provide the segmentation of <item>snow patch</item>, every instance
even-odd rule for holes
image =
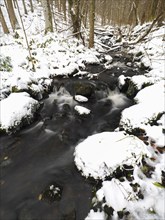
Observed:
[[[19,127],[21,124],[23,119],[26,119],[28,123],[30,122],[34,115],[34,114],[39,107],[39,102],[34,99],[30,97],[28,93],[24,92],[22,93],[14,93],[10,94],[7,98],[1,101],[1,112],[0,125],[0,129],[5,130],[7,132],[12,129],[15,128]]]
[[[129,130],[130,131],[135,128],[140,128],[144,129],[146,124],[149,124],[158,119],[159,114],[161,114],[165,112],[164,105],[164,84],[161,80],[160,82],[151,86],[149,86],[143,89],[136,95],[135,100],[139,103],[124,110],[123,110],[120,122],[120,126],[124,128],[125,130]],[[150,97],[151,93],[153,95]]]
[[[106,214],[102,211],[103,212],[96,211],[98,212],[94,212],[94,210],[90,210],[89,214],[88,215],[85,219],[86,220],[105,220],[106,218]]]
[[[76,146],[74,155],[75,157],[74,161],[78,169],[81,170],[83,175],[87,177],[91,176],[96,179],[103,179],[107,176],[111,174],[118,166],[122,166],[124,164],[130,165],[134,165],[141,160],[142,155],[146,154],[150,155],[145,144],[141,140],[134,136],[125,135],[124,132],[104,132],[90,136],[82,142]]]
[[[84,96],[80,95],[75,95],[75,100],[79,102],[87,102],[88,100],[89,99]]]
[[[91,111],[88,109],[82,106],[79,106],[77,105],[73,108],[81,115],[86,115],[90,114]]]

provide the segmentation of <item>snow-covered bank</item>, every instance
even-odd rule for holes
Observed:
[[[26,124],[30,124],[31,123],[33,118],[34,118],[34,114],[35,114],[40,105],[38,101],[31,98],[29,94],[25,92],[21,92],[23,93],[14,93],[10,94],[7,98],[1,101],[1,105],[0,106],[1,110],[0,125],[0,129],[4,131],[9,132],[12,130],[17,130],[22,126]]]
[[[163,45],[164,27],[161,27],[148,35],[144,41],[134,46],[130,52],[136,55],[141,52],[141,65],[149,69],[144,75],[131,77],[119,76],[119,88],[123,88],[128,78],[132,85],[135,89],[137,94],[134,98],[136,104],[122,111],[120,123],[120,128],[113,133],[114,137],[120,134],[119,130],[124,129],[126,133],[137,133],[142,136],[137,137],[136,143],[132,135],[126,136],[119,141],[113,138],[111,133],[102,133],[91,136],[76,146],[75,151],[75,163],[84,176],[88,177],[92,177],[96,179],[103,179],[101,188],[95,191],[96,194],[93,198],[93,207],[86,218],[86,220],[126,219],[153,219],[159,220],[165,218],[164,197],[165,199],[165,164],[164,166],[165,155],[164,151],[165,147],[165,122],[164,118],[165,114],[165,104],[164,100],[165,94],[164,78],[165,68],[164,64],[165,60],[165,49]],[[122,169],[124,163],[129,165],[130,158],[136,159],[131,164],[133,166]],[[142,146],[141,150],[136,154],[137,142]],[[132,158],[129,156],[130,151],[123,146],[132,147]],[[128,140],[132,140],[131,143],[123,143],[123,140]],[[138,162],[139,156],[143,156]],[[105,180],[107,175],[109,180]],[[147,150],[148,157],[146,154],[146,148]]]
[[[92,198],[93,207],[85,220],[91,219],[94,220],[99,219],[106,220],[110,215],[112,219],[125,219],[126,215],[130,219],[163,219],[165,214],[164,205],[164,195],[165,197],[164,182],[165,177],[164,172],[165,167],[164,164],[165,154],[156,153],[150,145],[145,145],[141,140],[136,137],[126,135],[122,132],[103,132],[105,133],[96,134],[89,137],[78,145],[76,146],[75,153],[75,162],[78,169],[82,172],[84,176],[103,180],[101,188],[95,192],[97,194]],[[108,180],[104,180],[108,175]]]
[[[152,125],[156,123],[159,119],[161,115],[165,113],[164,104],[164,99],[165,95],[164,82],[162,81],[158,83],[151,86],[149,86],[143,89],[135,96],[135,100],[137,103],[136,105],[132,106],[129,108],[125,109],[122,113],[120,124],[120,126],[125,129],[123,130],[131,131],[138,128],[145,129],[146,124]]]

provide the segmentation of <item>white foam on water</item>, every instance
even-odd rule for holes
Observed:
[[[113,90],[115,91],[110,91],[108,96],[108,100],[109,98],[112,102],[113,106],[113,108],[121,108],[127,105],[130,101],[125,95],[121,93],[117,90]]]
[[[75,106],[77,102],[75,101],[73,97],[64,87],[60,87],[59,90],[54,89],[54,92],[51,94],[50,95],[48,101],[49,105],[50,104],[52,103],[55,102],[59,105],[59,108],[63,108],[61,107],[65,104],[67,104],[72,107],[74,107]]]

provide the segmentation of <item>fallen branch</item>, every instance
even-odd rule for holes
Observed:
[[[97,44],[110,50],[113,49],[108,46],[97,41],[94,42],[97,43]]]
[[[149,34],[156,22],[160,20],[160,19],[163,15],[163,13],[160,13],[153,21],[149,27],[137,40],[133,42],[129,42],[129,45],[134,45],[140,42]]]
[[[29,57],[32,64],[32,69],[35,73],[35,67],[33,58],[31,52],[28,40],[25,28],[22,17],[18,3],[18,1],[17,0],[15,1],[18,11],[18,12],[21,22],[24,34],[27,46],[28,51],[29,53]]]

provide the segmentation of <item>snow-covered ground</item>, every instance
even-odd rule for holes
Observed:
[[[1,81],[0,90],[0,101],[8,97],[10,93],[17,92],[27,92],[38,100],[42,99],[45,92],[49,92],[53,76],[59,75],[65,77],[76,74],[82,75],[84,74],[83,69],[85,67],[84,63],[99,63],[99,60],[96,55],[100,54],[94,49],[89,49],[83,46],[82,42],[72,37],[66,37],[71,34],[71,30],[65,31],[60,34],[56,32],[52,34],[53,33],[44,34],[44,20],[40,18],[43,17],[43,11],[40,4],[34,4],[35,9],[33,14],[29,10],[28,16],[23,16],[23,8],[22,10],[22,14],[25,27],[28,38],[28,40],[31,50],[35,72],[33,70],[26,44],[25,37],[22,29],[18,29],[16,33],[5,35],[1,31],[1,44],[0,65],[1,63],[0,76]],[[14,121],[18,121],[17,114],[15,116],[9,114],[6,116],[2,110],[1,114],[1,118],[9,117],[10,124],[4,124],[5,120],[0,126],[1,129],[9,130],[13,125],[18,126]],[[81,114],[82,112],[82,108],[80,109],[77,105],[76,110]],[[3,7],[3,14],[5,11],[5,7]],[[17,97],[12,96],[13,100]],[[16,100],[12,102],[18,102]],[[23,112],[26,109],[22,109]],[[22,1],[20,5],[22,5]]]
[[[116,132],[105,132],[93,135],[77,145],[75,149],[75,163],[83,175],[87,177],[92,177],[96,179],[102,179],[102,187],[94,193],[97,193],[93,199],[93,208],[89,213],[85,220],[107,220],[111,215],[111,219],[158,219],[156,220],[165,219],[165,168],[165,155],[164,151],[165,145],[165,86],[164,82],[165,76],[165,49],[163,39],[165,32],[164,26],[150,33],[145,42],[136,45],[130,52],[136,55],[141,50],[143,55],[142,60],[145,67],[150,67],[150,71],[144,75],[138,76],[126,77],[122,74],[119,78],[119,87],[124,86],[126,78],[129,78],[139,92],[137,94],[134,99],[136,104],[122,111],[120,126],[125,132],[125,134],[116,129]],[[118,179],[115,175],[118,170],[122,171],[123,164],[133,166],[126,171],[133,170],[128,174],[133,176],[131,180],[124,175],[124,179]],[[142,132],[142,137],[136,138],[132,135],[127,135],[139,130]],[[110,176],[110,180],[106,180],[106,176]],[[143,140],[142,142],[139,138]]]
[[[135,76],[130,78],[139,91],[135,98],[136,105],[124,110],[121,117],[120,126],[125,132],[117,130],[113,132],[102,133],[93,135],[77,145],[75,149],[75,162],[79,170],[87,177],[91,176],[94,178],[103,180],[101,188],[96,191],[96,195],[93,199],[93,208],[101,203],[100,207],[94,212],[92,209],[85,220],[106,220],[108,215],[112,215],[112,219],[118,219],[118,216],[128,215],[128,219],[165,219],[165,212],[164,205],[165,191],[164,187],[165,177],[164,169],[165,153],[164,154],[165,130],[164,106],[165,52],[164,43],[165,25],[151,32],[144,41],[134,46],[130,53],[136,54],[140,52],[143,54],[141,58],[144,66],[152,68],[151,70],[143,76]],[[44,22],[41,18],[43,15],[40,5],[35,4],[35,14],[29,12],[28,16],[23,16],[24,23],[32,53],[35,72],[32,69],[32,64],[29,60],[29,56],[25,39],[22,29],[17,30],[17,35],[3,35],[1,32],[1,67],[0,71],[1,81],[1,112],[0,129],[8,131],[12,128],[19,128],[24,118],[29,124],[39,106],[38,101],[31,97],[37,94],[38,99],[42,99],[44,92],[49,90],[53,76],[60,75],[67,77],[74,74],[83,73],[85,63],[99,63],[98,54],[99,56],[98,48],[92,49],[83,46],[81,42],[72,37],[67,38],[69,31],[44,35]],[[131,165],[131,179],[124,177],[121,183],[115,176],[110,180],[106,180],[106,177],[113,174],[118,167],[123,170],[125,165]],[[138,138],[130,134],[135,129],[143,129],[148,137],[148,145]],[[75,109],[79,114],[89,114],[90,110],[76,104]],[[88,101],[85,97],[77,96],[75,98],[79,103]],[[119,87],[123,86],[125,82],[125,76],[119,77]],[[111,57],[105,56],[109,67],[111,64]],[[144,89],[144,85],[150,85]]]

